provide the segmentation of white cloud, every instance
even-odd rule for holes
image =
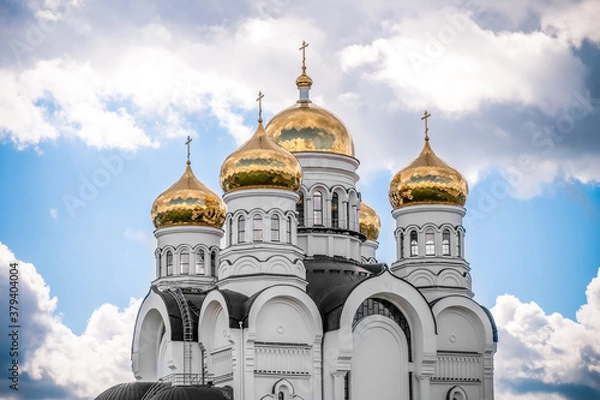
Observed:
[[[566,388],[583,393],[600,393],[600,337],[597,333],[600,329],[600,269],[598,275],[589,284],[586,291],[587,301],[577,313],[577,320],[573,321],[557,313],[547,315],[535,302],[523,303],[512,295],[499,296],[492,311],[499,329],[499,343],[495,363],[498,382],[499,398],[521,398],[512,395],[527,390],[519,386],[519,382],[534,382],[538,392],[566,395]],[[536,390],[531,389],[532,394],[537,396]]]
[[[24,351],[24,355],[20,356],[22,371],[26,373],[34,380],[48,380],[69,393],[72,399],[92,398],[116,383],[133,380],[130,364],[130,348],[134,323],[141,300],[131,300],[127,308],[120,310],[113,305],[105,304],[94,311],[83,334],[75,335],[68,327],[64,325],[56,314],[57,298],[50,295],[50,288],[32,264],[16,260],[15,256],[4,244],[0,243],[0,273],[4,276],[8,276],[8,264],[17,261],[19,273],[19,303],[21,311],[19,323],[22,327],[22,332],[35,332],[35,335],[21,335],[21,347]],[[2,279],[0,283],[1,293],[7,293],[8,280]],[[39,398],[45,398],[44,393],[38,393]]]
[[[565,94],[582,88],[585,69],[582,64],[571,52],[568,42],[539,32],[526,33],[505,31],[498,33],[482,28],[473,21],[469,13],[448,8],[444,11],[405,19],[390,27],[387,35],[362,46],[356,45],[348,46],[340,52],[340,60],[343,69],[349,71],[359,68],[364,77],[386,84],[394,89],[397,101],[402,107],[411,110],[435,108],[447,113],[472,112],[487,104],[517,103],[539,107],[551,112],[564,105]]]
[[[50,211],[50,215],[52,219],[57,219],[58,217],[58,210],[55,208],[51,208]]]

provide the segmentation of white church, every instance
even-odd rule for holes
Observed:
[[[222,198],[194,177],[189,156],[183,176],[155,199],[151,212],[156,238],[156,276],[137,316],[132,347],[132,369],[137,382],[119,384],[98,395],[97,400],[233,399],[238,400],[490,400],[494,398],[493,364],[498,332],[490,312],[472,299],[470,267],[464,256],[465,234],[462,224],[468,190],[465,177],[435,155],[429,140],[425,111],[425,143],[419,156],[393,177],[388,192],[395,224],[396,260],[389,266],[377,260],[380,218],[357,191],[359,160],[355,157],[353,139],[342,121],[331,112],[312,103],[309,93],[312,85],[303,57],[302,74],[295,80],[300,93],[297,103],[275,115],[264,127],[260,111],[255,135],[223,161],[220,174]]]

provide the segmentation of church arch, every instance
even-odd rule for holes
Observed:
[[[132,346],[132,368],[136,379],[148,381],[153,381],[159,379],[159,363],[163,364],[166,360],[170,359],[169,353],[170,347],[168,346],[172,335],[168,312],[162,298],[152,290],[145,299],[137,315]],[[166,348],[161,351],[162,346]],[[162,342],[166,343],[161,346]]]
[[[453,386],[448,392],[446,398],[446,400],[468,400],[467,394],[464,389],[458,386]]]

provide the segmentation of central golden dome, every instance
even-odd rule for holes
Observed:
[[[157,197],[152,206],[151,212],[151,216],[153,223],[157,229],[171,226],[192,225],[208,226],[210,227],[221,228],[225,219],[225,206],[220,197],[197,179],[194,174],[188,161],[185,171],[179,180]]]
[[[461,174],[438,157],[433,151],[426,136],[424,147],[419,156],[409,165],[394,176],[390,184],[389,193],[389,200],[394,209],[417,204],[445,204],[463,207],[466,201],[468,193],[467,182]]]
[[[377,213],[373,208],[363,201],[361,201],[359,212],[359,224],[360,232],[366,236],[368,240],[376,241],[379,236],[381,225],[380,217]]]
[[[268,137],[260,120],[258,127],[254,135],[245,143],[228,157],[221,166],[220,179],[221,186],[225,193],[245,189],[257,189],[268,188],[295,191],[299,190],[301,179],[301,166],[295,157]]]
[[[295,105],[282,111],[274,116],[269,122],[266,127],[267,134],[278,144],[290,152],[321,152],[339,154],[354,157],[354,146],[353,141],[347,129],[341,120],[330,112],[308,101],[300,100]]]

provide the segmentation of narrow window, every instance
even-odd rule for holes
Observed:
[[[462,257],[462,236],[460,231],[457,231],[457,255],[458,257]]]
[[[205,273],[205,263],[204,259],[205,255],[204,254],[204,250],[200,249],[196,251],[196,273],[200,275],[204,275]]]
[[[211,276],[216,276],[216,269],[217,265],[216,264],[216,260],[217,256],[216,251],[212,251],[211,254]]]
[[[162,252],[159,251],[157,255],[157,271],[158,277],[163,276],[162,257]]]
[[[287,239],[288,243],[292,243],[292,217],[288,217],[287,224]]]
[[[336,228],[339,227],[339,200],[338,195],[339,194],[335,193],[332,195],[331,208],[331,226]]]
[[[313,219],[314,225],[323,225],[323,195],[319,192],[318,191],[314,193],[313,198]]]
[[[228,230],[228,245],[232,245],[233,243],[233,218],[231,218],[229,219]]]
[[[350,371],[348,371],[344,376],[344,400],[350,400]]]
[[[298,222],[299,226],[304,226],[304,198],[302,194],[300,194],[300,197],[296,205],[296,211],[298,215]]]
[[[418,239],[417,232],[413,230],[410,234],[410,255],[411,257],[416,256],[418,256]]]
[[[350,204],[349,202],[345,202],[346,220],[346,227],[347,229],[351,229],[350,224]]]
[[[445,256],[450,256],[450,231],[447,229],[443,231],[442,248],[442,254]]]
[[[245,241],[245,218],[244,216],[240,216],[238,220],[238,243],[244,243]]]
[[[434,233],[432,230],[428,230],[425,235],[425,240],[426,238],[425,245],[425,252],[426,256],[434,256],[435,254],[435,250]]]
[[[278,400],[285,400],[285,396],[284,393],[280,391],[278,394]]]
[[[189,253],[187,250],[183,250],[180,254],[180,270],[182,275],[187,275],[189,274],[190,260]]]
[[[401,259],[404,258],[404,236],[403,232],[400,232],[400,257]]]
[[[173,255],[172,251],[169,250],[166,255],[167,269],[167,276],[169,276],[173,274]]]
[[[271,216],[271,241],[276,242],[280,242],[280,220],[279,216],[275,214]]]
[[[253,242],[259,242],[263,241],[263,218],[262,216],[257,214],[258,215],[254,215],[253,220],[253,227],[252,225],[253,233]]]

